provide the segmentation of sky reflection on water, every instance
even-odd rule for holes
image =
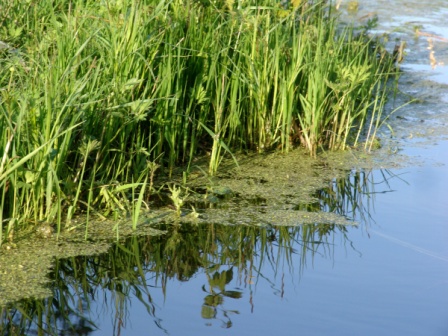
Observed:
[[[299,253],[293,254],[291,265],[285,259],[273,260],[273,267],[265,258],[259,274],[253,272],[254,278],[238,277],[235,269],[233,279],[225,289],[243,292],[241,299],[224,298],[223,304],[218,305],[215,319],[204,319],[201,315],[201,307],[206,294],[201,287],[208,285],[203,268],[186,282],[170,279],[166,285],[166,298],[160,289],[151,289],[151,294],[156,306],[157,320],[169,335],[291,335],[295,334],[318,335],[446,335],[448,331],[448,247],[445,240],[448,235],[448,209],[444,192],[448,187],[447,159],[439,156],[440,164],[402,169],[392,172],[399,176],[389,179],[389,187],[383,183],[376,185],[370,220],[357,227],[349,227],[346,235],[337,230],[332,236],[330,244],[312,256],[308,255],[305,268],[301,267],[303,261]],[[165,334],[138,304],[133,303],[123,335]],[[96,335],[110,335],[109,323],[102,322]],[[448,144],[443,141],[434,151],[446,152]],[[379,170],[372,175],[375,181],[383,181]],[[255,270],[257,263],[258,257],[254,263]]]

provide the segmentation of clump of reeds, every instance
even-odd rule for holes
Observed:
[[[361,30],[340,27],[329,1],[294,1],[286,10],[275,1],[111,0],[98,1],[90,0],[26,1],[4,0],[0,6],[0,211],[1,235],[20,224],[44,221],[61,223],[79,212],[99,212],[104,216],[138,211],[151,191],[155,168],[160,166],[169,172],[178,164],[190,164],[195,156],[208,153],[210,157],[210,173],[215,173],[224,155],[241,150],[289,149],[301,144],[314,156],[319,148],[338,149],[358,142],[367,129],[366,144],[375,135],[387,94],[386,85],[393,63],[379,50],[379,46]]]

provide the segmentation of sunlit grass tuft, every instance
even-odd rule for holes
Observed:
[[[32,2],[5,0],[0,6],[0,215],[2,242],[18,226],[46,221],[69,226],[71,218],[82,212],[118,217],[128,214],[136,226],[139,210],[152,191],[155,165],[160,166],[159,172],[170,174],[178,164],[189,166],[197,155],[210,155],[209,174],[215,174],[223,158],[237,151],[289,150],[294,146],[305,146],[313,156],[321,149],[342,149],[363,140],[368,146],[382,120],[382,113],[387,94],[387,82],[393,71],[392,60],[382,50],[380,44],[361,29],[339,28],[337,16],[328,1],[295,1],[285,9],[274,1],[183,1],[175,0],[71,1],[65,0]]]

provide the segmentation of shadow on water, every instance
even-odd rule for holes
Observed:
[[[226,308],[225,299],[239,300],[244,297],[249,301],[253,309],[252,290],[247,291],[248,287],[256,287],[259,280],[268,281],[278,296],[283,297],[284,265],[290,270],[299,269],[301,275],[317,256],[332,259],[335,237],[342,237],[343,245],[357,251],[349,238],[349,228],[357,226],[355,220],[366,226],[370,219],[370,213],[373,209],[375,193],[390,192],[388,179],[396,177],[387,171],[382,171],[382,181],[374,181],[372,171],[352,171],[347,178],[332,181],[330,185],[316,193],[316,202],[296,205],[297,210],[312,212],[326,211],[335,213],[353,221],[354,226],[316,223],[296,226],[271,225],[255,226],[210,224],[186,225],[161,224],[159,228],[165,231],[165,235],[132,237],[115,244],[108,253],[95,256],[82,256],[57,260],[50,276],[52,296],[43,300],[26,299],[3,308],[0,329],[1,335],[87,335],[93,333],[110,316],[112,320],[114,334],[119,335],[130,321],[129,307],[138,300],[145,307],[148,315],[162,332],[169,333],[158,314],[160,302],[154,302],[153,293],[162,291],[164,300],[170,295],[167,284],[171,281],[187,282],[198,273],[204,274],[206,281],[202,286],[202,305],[199,312],[203,320],[219,323],[224,328],[232,328],[232,315],[239,314],[238,310]],[[300,265],[294,265],[292,255],[299,255]],[[280,285],[276,284],[276,277],[281,277]],[[93,306],[102,308],[98,311],[92,311]]]

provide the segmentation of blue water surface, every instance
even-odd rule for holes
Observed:
[[[208,282],[205,270],[199,270],[189,281],[169,280],[164,293],[154,280],[152,273],[146,275],[155,309],[154,316],[150,316],[142,304],[131,299],[123,326],[119,328],[111,304],[113,300],[108,292],[109,311],[100,315],[99,329],[94,335],[255,335],[444,335],[448,334],[448,236],[448,203],[446,195],[448,184],[448,143],[442,140],[438,145],[413,150],[414,154],[420,151],[422,155],[432,155],[438,159],[436,163],[389,171],[387,184],[384,180],[384,171],[374,171],[370,178],[376,183],[371,195],[370,217],[364,218],[358,226],[348,227],[346,232],[333,233],[330,241],[313,256],[308,255],[305,262],[300,252],[293,254],[291,263],[280,256],[277,260],[264,258],[261,268],[255,261],[251,274],[239,274],[235,269],[233,280],[226,286],[227,290],[241,291],[242,295],[239,299],[225,297],[214,318],[204,318],[201,313]],[[101,299],[97,301],[99,311],[107,309]],[[224,270],[232,266],[222,265]],[[279,251],[273,251],[274,258]]]

